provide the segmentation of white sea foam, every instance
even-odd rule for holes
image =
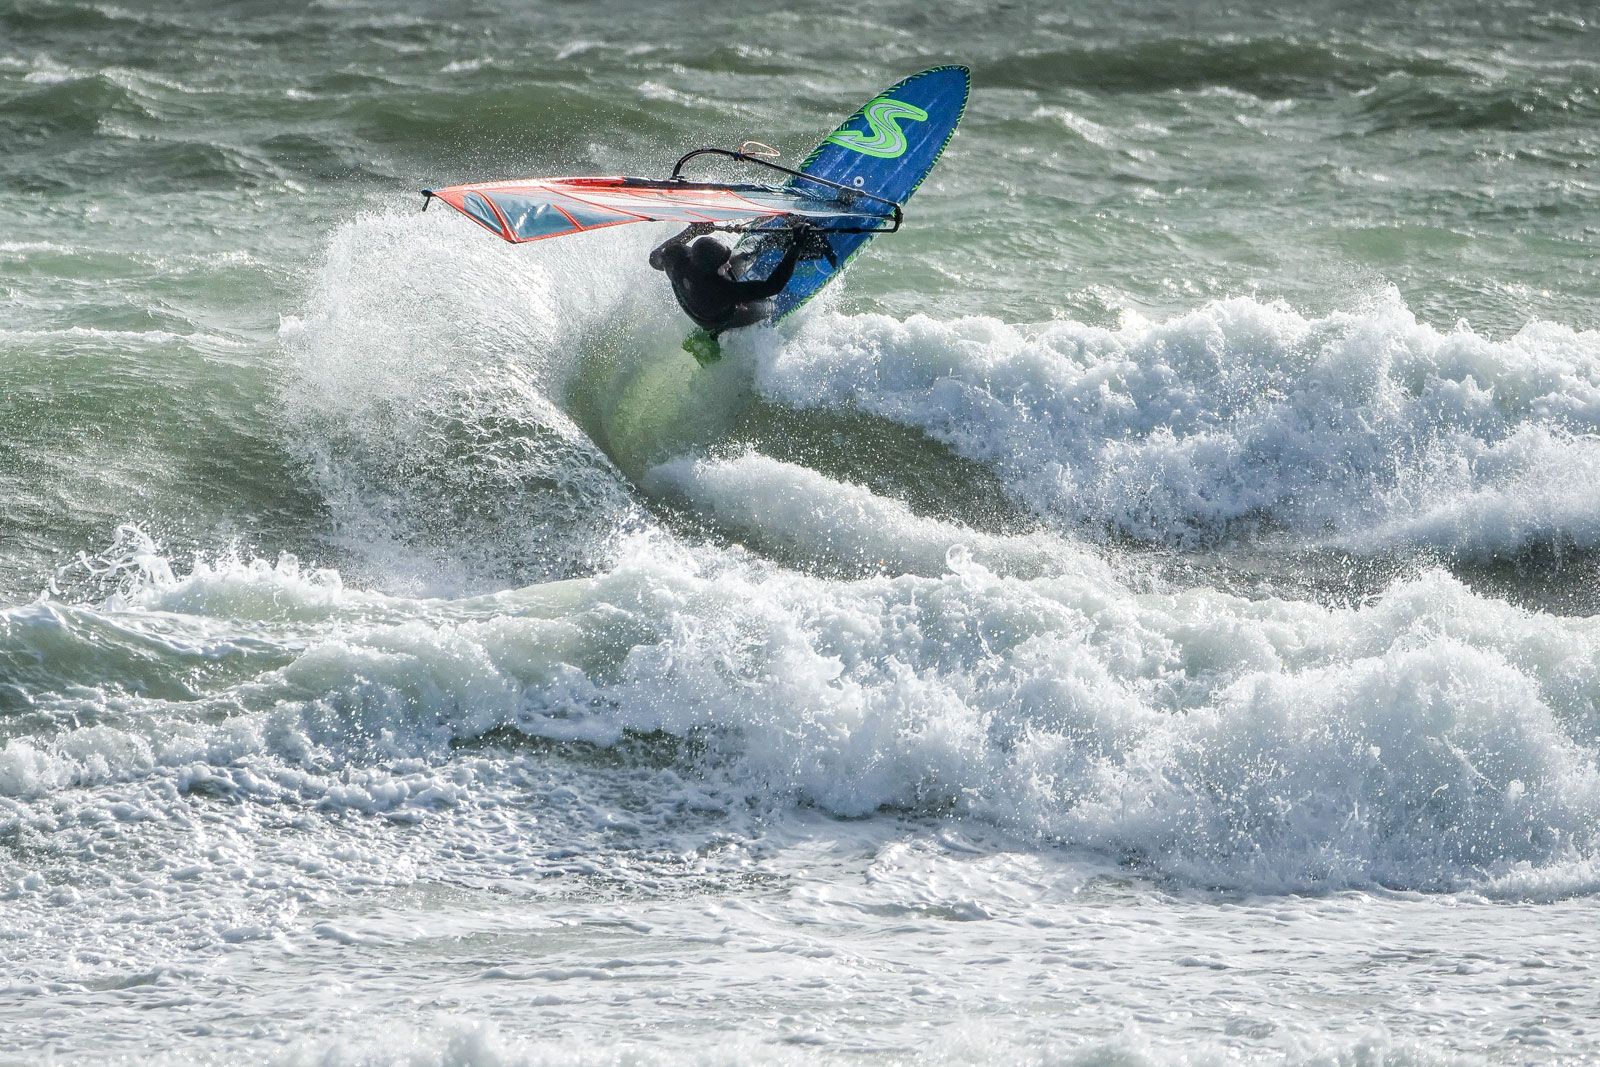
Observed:
[[[1110,527],[1149,540],[1201,543],[1247,528],[1287,526],[1304,537],[1368,551],[1418,544],[1480,556],[1556,539],[1588,548],[1600,544],[1600,504],[1587,487],[1600,458],[1600,335],[1539,323],[1504,341],[1424,326],[1393,296],[1373,308],[1312,319],[1279,304],[1231,299],[1158,324],[1135,319],[1113,330],[1064,321],[1023,329],[980,317],[947,322],[918,315],[902,322],[881,315],[819,315],[785,343],[767,344],[756,383],[767,397],[800,408],[858,409],[915,427],[1002,474],[1017,497],[1054,522]]]
[[[1065,108],[1052,106],[1041,106],[1035,108],[1030,117],[1048,119],[1056,122],[1075,133],[1085,141],[1097,147],[1109,149],[1115,147],[1116,141],[1112,132],[1104,126]]]
[[[375,758],[440,758],[454,742],[505,727],[534,736],[612,745],[626,734],[719,738],[716,774],[778,804],[800,801],[853,817],[885,808],[970,814],[1031,837],[1139,857],[1150,869],[1191,880],[1273,891],[1373,884],[1512,892],[1524,881],[1546,895],[1565,869],[1587,885],[1600,843],[1600,779],[1595,768],[1600,631],[1594,623],[1532,614],[1476,596],[1441,573],[1398,584],[1365,608],[1336,609],[1285,601],[1245,601],[1210,591],[1134,593],[1099,562],[1062,553],[1044,577],[1003,577],[956,550],[945,573],[839,582],[777,570],[734,551],[681,549],[652,536],[636,540],[616,567],[594,577],[467,601],[367,601],[327,614],[342,594],[333,578],[292,565],[225,564],[142,588],[126,610],[240,617],[236,637],[206,631],[221,656],[259,649],[262,673],[213,689],[200,721],[170,704],[133,716],[106,711],[107,725],[10,742],[2,751],[7,795],[46,796],[68,785],[182,775],[190,765],[292,768],[262,778],[289,797],[331,798],[327,771],[304,774],[306,763],[362,768]],[[188,629],[142,631],[180,663],[197,653]],[[38,606],[5,616],[13,644],[45,624]],[[242,622],[250,616],[297,620],[294,636],[278,638]],[[66,648],[58,654],[65,676],[94,665]],[[74,630],[93,631],[94,611],[74,608]]]
[[[915,515],[905,504],[875,494],[861,486],[841,483],[800,465],[750,453],[731,459],[680,458],[653,468],[643,483],[651,493],[683,500],[697,514],[711,519],[728,533],[759,546],[764,553],[834,571],[945,574],[952,553],[961,553],[1005,573],[1036,574],[1068,561],[1075,566],[1091,565],[1087,551],[1049,534],[995,537],[941,519]]]
[[[77,342],[112,343],[119,345],[166,345],[180,343],[188,345],[201,344],[236,349],[245,347],[245,342],[219,334],[198,331],[181,334],[163,330],[110,330],[88,327],[74,326],[57,329],[0,329],[0,344]]]

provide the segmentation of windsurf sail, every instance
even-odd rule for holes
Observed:
[[[742,183],[714,183],[622,177],[571,177],[476,183],[424,191],[425,205],[437,198],[506,241],[524,243],[630,223],[660,221],[688,224],[707,223],[718,229],[741,231],[788,216],[802,216],[820,229],[872,232],[898,225],[898,210],[891,219],[876,199],[818,185],[815,190]]]

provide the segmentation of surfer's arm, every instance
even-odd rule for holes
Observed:
[[[738,300],[742,303],[769,298],[781,292],[791,279],[798,262],[808,244],[810,226],[802,221],[797,224],[791,243],[783,259],[765,280],[735,283]]]
[[[656,270],[665,270],[668,253],[673,249],[681,247],[698,237],[713,232],[714,227],[709,223],[697,223],[689,226],[651,251],[648,262]]]

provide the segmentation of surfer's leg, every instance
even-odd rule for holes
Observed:
[[[774,309],[771,300],[758,300],[736,305],[732,312],[720,323],[715,333],[758,324],[770,318]]]
[[[683,349],[695,357],[702,366],[707,366],[721,357],[720,336],[725,331],[753,325],[769,320],[774,309],[771,300],[759,300],[736,305],[728,315],[719,321],[715,327],[703,327],[697,330],[684,342]]]

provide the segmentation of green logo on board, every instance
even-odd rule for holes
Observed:
[[[871,136],[855,130],[841,130],[828,137],[827,142],[864,154],[880,158],[892,159],[901,156],[907,148],[907,139],[898,124],[899,120],[926,121],[929,115],[925,110],[891,97],[877,97],[865,106],[861,113],[871,130]]]

